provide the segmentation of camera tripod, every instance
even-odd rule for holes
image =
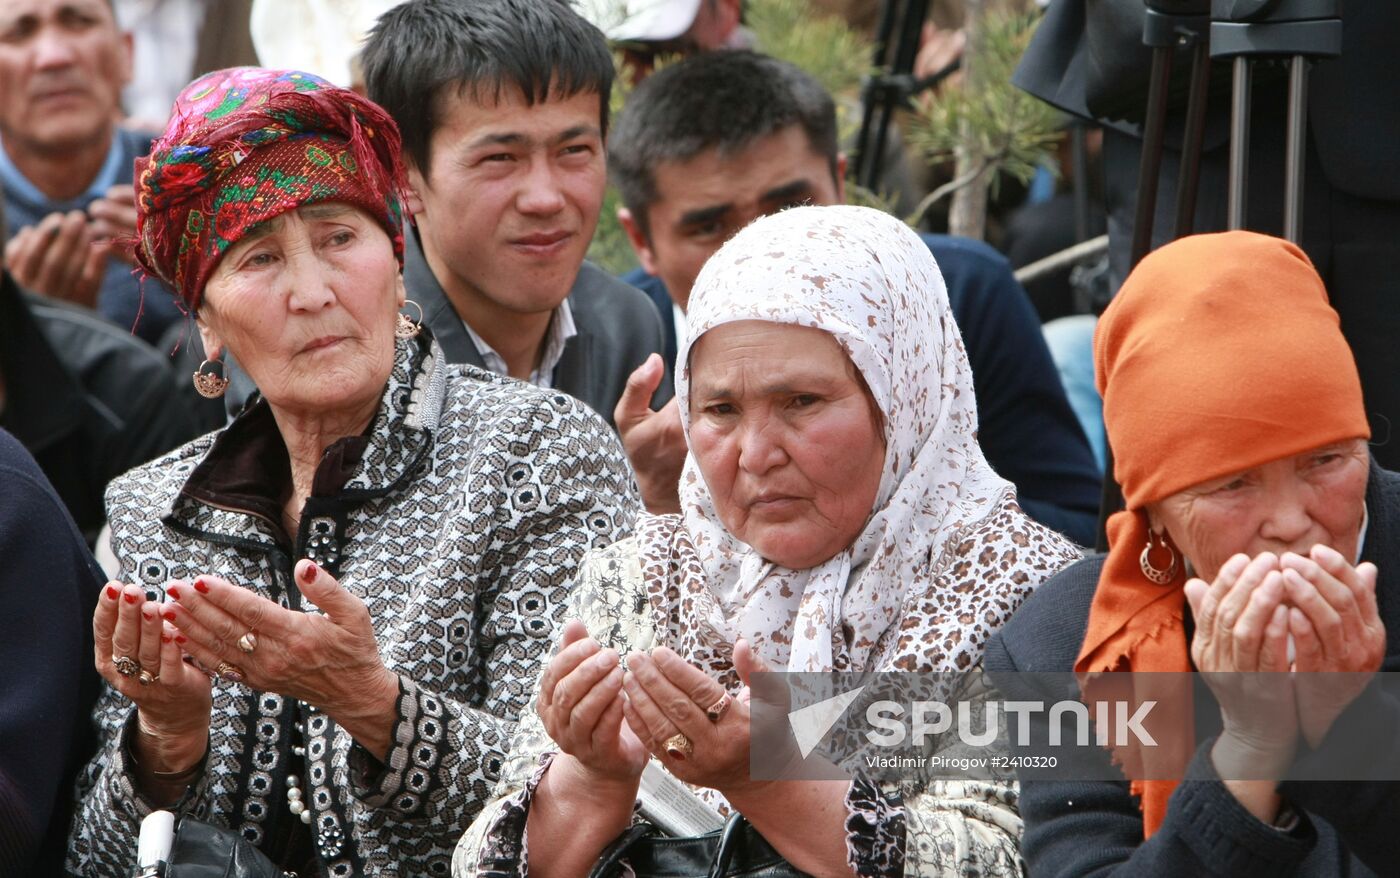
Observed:
[[[1341,0],[1148,0],[1142,41],[1153,50],[1130,260],[1134,267],[1151,249],[1158,182],[1163,154],[1171,73],[1178,48],[1191,52],[1191,68],[1173,237],[1192,234],[1212,62],[1229,61],[1232,67],[1227,225],[1230,230],[1246,228],[1251,97],[1254,68],[1257,63],[1287,63],[1289,80],[1286,130],[1283,233],[1286,239],[1298,244],[1302,221],[1308,70],[1315,60],[1340,55],[1342,42]],[[1123,507],[1121,488],[1113,477],[1113,449],[1108,445],[1099,526],[1097,550],[1107,550],[1106,525],[1109,516]]]

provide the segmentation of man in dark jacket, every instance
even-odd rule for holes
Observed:
[[[12,235],[6,236],[6,263],[19,282],[32,292],[89,306],[124,330],[152,342],[181,315],[169,290],[155,280],[142,285],[134,275],[131,257],[111,239],[134,235],[133,159],[149,151],[150,137],[118,126],[121,87],[129,80],[132,62],[130,37],[119,29],[110,0],[8,0],[0,6],[0,180]]]
[[[0,427],[10,431],[35,458],[90,544],[105,523],[103,495],[110,479],[194,437],[198,432],[188,400],[181,394],[168,366],[155,350],[86,309],[34,296],[21,290],[7,270],[0,270]],[[0,212],[0,235],[4,227],[4,215]]]
[[[89,717],[99,686],[93,660],[92,617],[103,578],[61,502],[24,448],[12,436],[0,429],[0,594],[7,604],[0,623],[0,723],[0,876],[61,875],[73,799],[73,779],[95,748]]]
[[[610,153],[610,171],[627,208],[619,215],[643,268],[623,278],[647,291],[667,325],[667,357],[672,359],[691,288],[705,260],[732,235],[755,218],[799,203],[841,204],[845,160],[837,151],[835,105],[816,80],[788,63],[746,51],[706,53],[662,69],[636,88],[619,118]],[[994,469],[1017,486],[1019,502],[1030,516],[1082,543],[1092,543],[1100,484],[1091,451],[1065,397],[1034,311],[1003,257],[979,240],[927,234],[923,238],[937,260],[973,371],[982,449]],[[669,487],[672,504],[684,450],[675,411],[647,412],[641,391],[619,411],[618,424],[650,509],[664,511],[655,486]],[[636,378],[636,388],[647,393],[662,376],[656,363]],[[661,434],[673,450],[661,451]]]

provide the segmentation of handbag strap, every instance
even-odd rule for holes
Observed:
[[[621,865],[629,847],[637,841],[657,833],[655,827],[651,823],[641,822],[632,825],[605,848],[599,856],[589,874],[589,878],[611,878],[621,872]]]
[[[735,811],[728,818],[721,834],[719,847],[709,873],[709,878],[720,878],[727,871],[735,850],[747,821],[739,812]]]

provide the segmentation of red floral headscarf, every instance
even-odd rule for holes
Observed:
[[[211,72],[189,84],[177,98],[171,120],[148,157],[136,160],[138,259],[144,269],[173,287],[192,311],[198,308],[206,281],[224,253],[253,226],[295,208],[316,202],[339,201],[361,208],[380,221],[392,241],[397,259],[403,259],[403,194],[406,190],[397,126],[383,109],[354,93],[307,73],[244,67]]]

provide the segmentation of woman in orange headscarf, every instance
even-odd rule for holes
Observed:
[[[1400,603],[1385,593],[1400,586],[1400,478],[1369,461],[1369,431],[1356,367],[1320,279],[1303,252],[1285,241],[1245,231],[1183,238],[1151,254],[1134,271],[1099,323],[1095,341],[1097,381],[1127,509],[1109,519],[1109,553],[1074,564],[1040,588],[989,646],[985,664],[994,672],[1074,671],[1087,687],[1125,678],[1102,672],[1297,672],[1272,675],[1213,674],[1206,678],[1220,706],[1218,718],[1181,713],[1153,754],[1120,747],[1111,754],[1126,776],[1124,781],[1022,780],[1023,853],[1033,875],[1364,875],[1395,869],[1400,798],[1393,783],[1281,783],[1296,759],[1316,759],[1363,736],[1392,748],[1400,729],[1400,708],[1368,698],[1365,722],[1347,710],[1383,663],[1400,663]],[[1320,688],[1302,673],[1349,670]]]

